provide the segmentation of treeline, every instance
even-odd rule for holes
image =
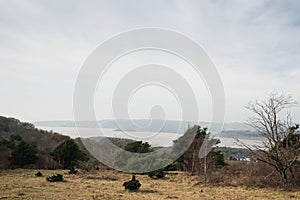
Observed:
[[[90,169],[97,166],[102,166],[86,149],[79,138],[73,140],[67,136],[60,135],[60,134],[42,130],[35,128],[31,123],[25,123],[13,118],[0,117],[0,168],[44,168],[48,169],[65,168],[72,168],[75,166],[86,169]],[[181,170],[188,171],[194,174],[202,172],[204,168],[201,163],[205,162],[197,157],[199,150],[207,134],[207,129],[203,129],[199,126],[195,126],[190,129],[181,137],[174,141],[172,152],[175,156],[182,153],[178,151],[186,145],[187,139],[194,137],[190,146],[185,153],[165,169],[172,170]],[[111,141],[116,145],[130,152],[145,153],[154,151],[150,144],[132,140],[111,138]],[[212,166],[220,166],[225,165],[223,154],[220,151],[212,150],[207,157],[206,164],[211,166],[206,169],[212,169]],[[132,168],[141,160],[135,159],[128,160],[123,155],[119,155],[117,162],[126,162],[122,164],[128,169]],[[151,157],[142,157],[145,166],[151,166],[151,162],[155,159],[158,165],[169,162],[171,162],[163,157],[157,158]]]
[[[28,168],[45,169],[52,169],[65,168],[72,169],[75,167],[87,170],[98,168],[109,168],[101,163],[91,155],[89,151],[85,147],[80,138],[72,139],[71,138],[52,131],[47,131],[37,128],[32,124],[26,122],[22,122],[17,119],[0,116],[0,169]],[[134,142],[132,139],[109,138],[112,143],[122,148],[127,144]]]
[[[192,175],[202,175],[207,176],[217,168],[221,168],[226,165],[223,153],[215,148],[215,144],[219,144],[220,140],[211,139],[209,134],[206,129],[196,125],[187,130],[184,135],[175,140],[173,146],[165,150],[166,153],[163,151],[156,153],[157,148],[152,148],[150,144],[146,142],[138,141],[127,144],[124,148],[125,152],[121,152],[117,155],[116,162],[114,165],[120,168],[124,171],[144,173],[142,172],[150,172],[154,169],[158,169],[149,175],[160,176],[162,171],[184,171],[188,172]],[[201,149],[205,141],[207,142],[207,153],[201,157]],[[140,153],[134,156],[132,155],[128,155],[126,152]],[[147,153],[149,154],[142,154]]]
[[[13,118],[8,118],[0,116],[0,168],[8,169],[11,168],[35,168],[54,169],[62,167],[65,167],[57,157],[55,157],[58,147],[68,141],[70,141],[78,147],[78,146],[70,137],[48,131],[41,130],[36,128],[31,123],[25,123]]]

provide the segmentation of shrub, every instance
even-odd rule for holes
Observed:
[[[78,169],[77,171],[74,167],[71,167],[70,171],[67,173],[72,174],[77,174],[78,173]]]
[[[35,175],[35,176],[39,177],[43,176],[43,175],[39,170]]]
[[[147,153],[152,151],[151,146],[148,142],[143,143],[142,141],[138,141],[131,143],[127,144],[124,148],[124,150],[135,153]]]
[[[149,173],[148,174],[149,177],[151,178],[155,178],[160,179],[165,177],[165,172],[161,169],[159,170],[153,171]]]
[[[51,176],[50,176],[46,178],[47,181],[52,182],[62,182],[63,180],[63,175],[59,174]]]
[[[126,191],[128,189],[130,191],[136,191],[140,188],[141,184],[139,181],[140,180],[136,180],[135,175],[133,175],[131,180],[126,182],[125,181],[123,185],[125,188]]]

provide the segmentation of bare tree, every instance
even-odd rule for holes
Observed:
[[[291,96],[282,94],[272,93],[265,99],[260,101],[250,102],[246,108],[255,114],[253,117],[249,118],[248,123],[250,125],[260,133],[266,140],[262,145],[247,145],[239,141],[242,145],[251,151],[258,160],[274,167],[279,174],[282,180],[286,183],[290,180],[288,176],[293,176],[292,166],[299,160],[300,150],[300,134],[296,132],[300,125],[292,124],[292,118],[290,112],[287,112],[284,117],[286,119],[282,119],[283,115],[282,111],[288,108],[294,107],[297,103],[293,100]]]

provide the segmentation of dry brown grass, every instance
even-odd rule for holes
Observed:
[[[129,192],[124,190],[123,183],[131,178],[131,175],[121,173],[114,171],[106,171],[80,172],[79,175],[69,175],[67,171],[59,170],[39,170],[43,173],[44,177],[35,177],[36,170],[23,170],[10,170],[0,171],[0,199],[156,199],[240,199],[300,199],[300,191],[289,192],[278,189],[265,189],[237,187],[220,187],[206,186],[197,184],[197,178],[189,176],[183,173],[173,174],[168,174],[166,178],[161,180],[154,180],[145,175],[136,175],[137,179],[143,184],[138,192]],[[65,182],[49,183],[45,177],[56,173],[64,174]]]

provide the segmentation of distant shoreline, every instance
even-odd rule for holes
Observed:
[[[128,131],[124,131],[108,128],[100,128],[102,129],[94,128],[78,127],[78,128],[74,127],[54,127],[36,126],[36,128],[42,129],[59,133],[65,135],[69,136],[72,138],[80,138],[103,137],[112,137],[130,139],[137,140],[141,140],[149,142],[153,146],[172,146],[174,140],[184,134],[182,133],[178,133],[162,132],[156,133],[150,132]],[[263,139],[262,137],[248,136],[247,134],[246,136],[234,134],[229,134],[225,135],[221,133],[221,135],[215,137],[221,140],[221,142],[218,146],[222,147],[226,147],[241,148],[240,146],[236,145],[236,140],[233,138],[238,138],[247,143],[251,144],[255,144],[262,143]],[[235,131],[238,133],[243,133],[240,131]],[[228,133],[233,133],[228,131],[224,131]]]

